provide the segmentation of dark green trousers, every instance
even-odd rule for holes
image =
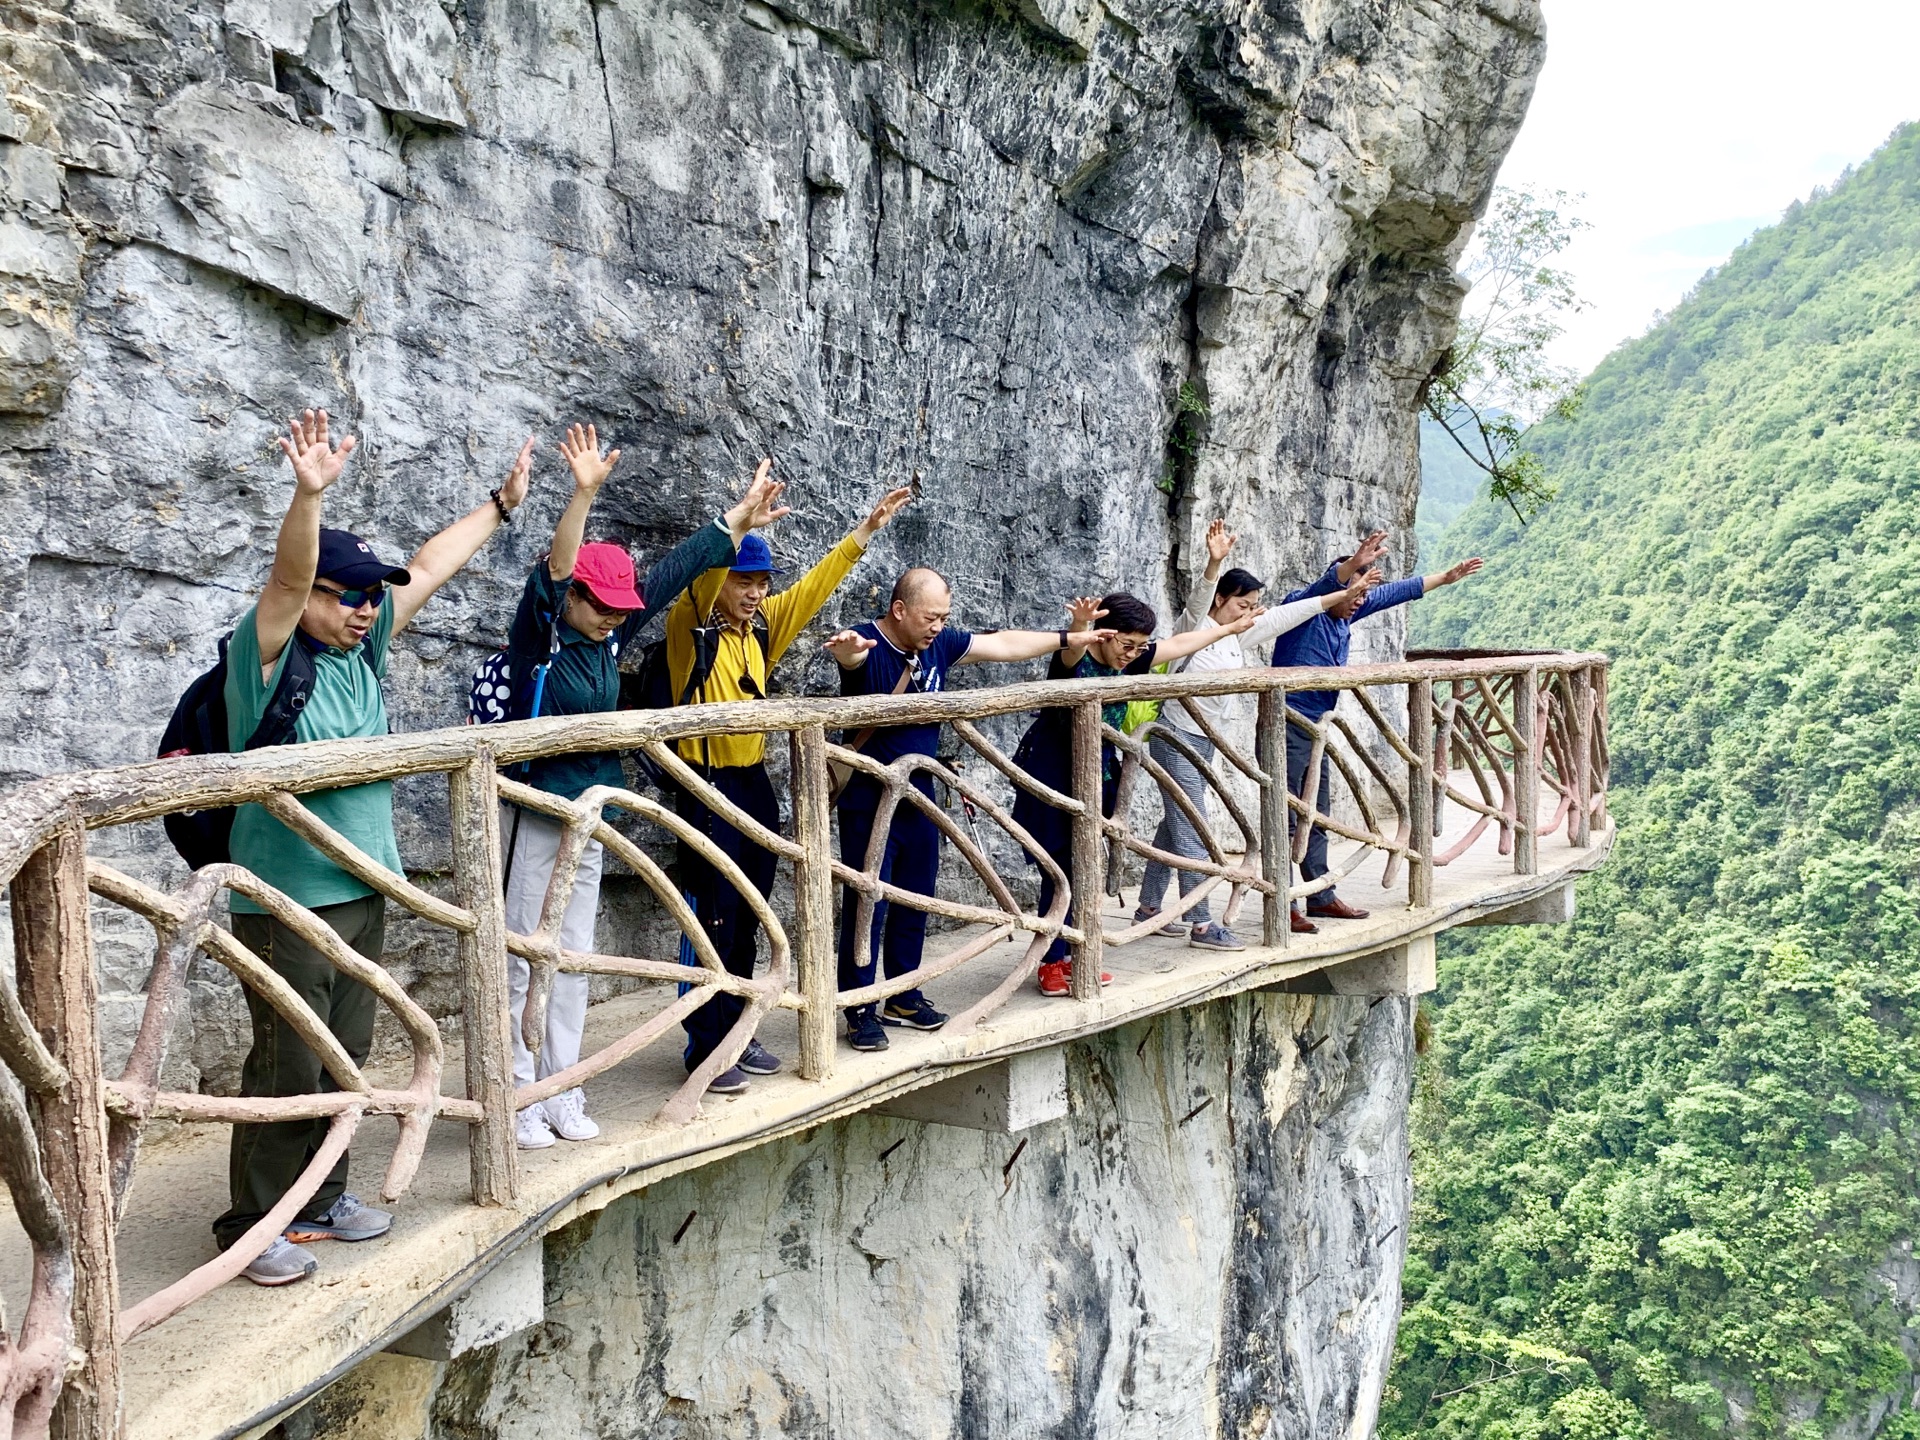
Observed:
[[[233,934],[282,977],[328,1027],[356,1064],[365,1064],[371,1048],[377,1001],[373,991],[336,969],[322,953],[266,914],[234,913],[231,917]],[[230,1153],[230,1207],[211,1227],[222,1250],[258,1221],[289,1191],[322,1145],[331,1121],[325,1117],[263,1124],[235,1124]],[[246,996],[252,1020],[252,1047],[243,1067],[240,1093],[245,1096],[284,1097],[338,1090],[314,1053],[272,1007],[249,989]],[[313,911],[356,952],[378,963],[384,948],[385,897],[375,895],[336,905],[319,907]],[[344,1154],[298,1217],[311,1220],[323,1214],[345,1189],[349,1161]]]

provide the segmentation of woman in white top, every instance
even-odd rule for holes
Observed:
[[[1323,611],[1338,613],[1356,608],[1379,577],[1377,569],[1356,575],[1348,588],[1282,605],[1265,613],[1245,634],[1229,635],[1169,668],[1179,673],[1239,669],[1248,663],[1247,654]],[[1220,571],[1237,538],[1217,517],[1210,524],[1205,538],[1209,557],[1177,622],[1177,632],[1236,621],[1258,606],[1265,583],[1241,568]],[[1162,708],[1161,721],[1179,730],[1181,739],[1210,764],[1216,752],[1187,707],[1198,710],[1217,732],[1238,717],[1245,696],[1225,695],[1170,701]],[[1157,933],[1172,936],[1188,933],[1190,946],[1235,952],[1246,947],[1225,925],[1212,921],[1208,899],[1201,898],[1183,918],[1171,918]],[[1163,792],[1163,817],[1153,840],[1154,846],[1191,859],[1207,859],[1208,851],[1183,810]],[[1150,752],[1204,815],[1208,787],[1198,768],[1172,743],[1157,732],[1150,738]],[[1134,921],[1139,924],[1159,914],[1172,872],[1166,864],[1151,860],[1145,871]],[[1183,898],[1206,879],[1199,871],[1179,870],[1179,889]],[[1294,928],[1314,928],[1296,913],[1292,917]]]

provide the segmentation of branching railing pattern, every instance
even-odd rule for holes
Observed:
[[[1382,857],[1382,886],[1405,884],[1409,907],[1431,906],[1435,871],[1467,853],[1491,826],[1520,874],[1537,869],[1539,841],[1561,830],[1580,847],[1607,827],[1606,659],[1596,655],[1433,652],[1394,665],[1042,683],[929,695],[773,701],[554,720],[171,760],[46,780],[0,799],[0,866],[14,910],[15,984],[0,983],[0,1173],[33,1253],[32,1291],[15,1332],[0,1314],[0,1440],[49,1432],[90,1437],[114,1435],[122,1347],[238,1274],[296,1217],[368,1117],[392,1117],[400,1130],[380,1192],[394,1201],[412,1184],[435,1120],[468,1126],[474,1203],[512,1206],[519,1194],[514,1115],[642,1053],[718,992],[740,997],[743,1011],[723,1042],[659,1108],[659,1123],[695,1120],[708,1082],[733,1063],[772,1009],[798,1012],[800,1087],[833,1074],[836,1016],[981,961],[1017,934],[1027,939],[982,997],[949,1022],[955,1034],[982,1026],[1030,979],[1056,937],[1073,947],[1073,995],[1096,995],[1102,949],[1136,944],[1167,918],[1106,928],[1092,904],[1067,923],[1072,897],[1117,894],[1130,857],[1202,876],[1170,913],[1183,913],[1224,886],[1230,925],[1250,895],[1261,898],[1263,945],[1288,946],[1287,908]],[[463,989],[464,1095],[441,1095],[445,1055],[437,1024],[389,973],[272,885],[236,863],[204,868],[170,894],[86,854],[86,831],[193,809],[254,801],[391,904],[453,934]],[[327,1138],[292,1190],[231,1249],[122,1309],[114,1244],[149,1121],[245,1123],[325,1118]],[[272,1099],[167,1092],[160,1085],[193,959],[201,954],[226,969],[312,1048],[336,1090]],[[371,990],[407,1035],[413,1065],[403,1089],[378,1088],[293,989],[215,918],[222,894],[245,896]],[[450,786],[453,894],[441,897],[374,861],[307,808],[301,793],[436,771]],[[506,957],[530,964],[522,1039],[538,1055],[555,974],[604,974],[680,991],[631,1030],[563,1071],[518,1089],[513,1082]],[[658,798],[600,786],[569,802],[503,777],[500,770],[541,755],[635,749],[718,817],[792,868],[794,905],[788,921],[714,840]],[[689,942],[694,962],[567,950],[558,940],[584,850],[596,840],[640,877]],[[141,1025],[120,1074],[104,1075],[96,1031],[91,902],[130,910],[151,925],[155,942]],[[772,831],[732,803],[674,748],[688,735],[786,733],[793,781],[791,836]],[[917,971],[852,990],[838,989],[834,886],[850,891],[857,954],[868,945],[878,904],[910,907],[975,931]],[[768,937],[769,963],[755,979],[730,974],[675,878],[608,811],[695,850],[736,890]],[[501,887],[501,802],[555,819],[563,835],[537,929],[509,932]],[[881,877],[887,836],[903,805],[926,819],[952,846],[992,903],[914,893]],[[1125,735],[1100,720],[1113,701],[1234,693],[1259,697],[1252,757],[1196,713],[1213,759],[1164,719]],[[1071,793],[1029,777],[976,724],[981,719],[1055,705],[1072,708]],[[941,721],[984,770],[916,754],[885,764],[830,741],[829,730]],[[865,776],[877,793],[871,843],[857,868],[835,855],[829,762]],[[1190,821],[1207,854],[1198,860],[1162,850],[1137,835],[1130,819],[1142,776]],[[984,781],[989,771],[1071,817],[1070,854],[1048,854]],[[973,827],[974,816],[997,828],[1054,882],[1046,914],[1027,909]],[[1195,768],[1226,823],[1218,828],[1148,750],[1158,737]],[[1317,882],[1294,882],[1311,824],[1350,847]],[[1286,695],[1335,688],[1353,699],[1316,722],[1287,705]],[[1287,791],[1286,727],[1312,743],[1301,795]],[[1102,814],[1102,745],[1122,757],[1113,815]],[[1443,851],[1433,849],[1449,802],[1474,817]],[[964,827],[916,781],[926,778],[962,799]],[[1335,781],[1330,810],[1314,805],[1322,772]]]

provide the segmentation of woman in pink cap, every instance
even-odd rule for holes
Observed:
[[[763,459],[743,500],[657,561],[640,587],[631,557],[622,544],[583,542],[588,513],[621,454],[617,449],[602,455],[595,427],[573,425],[560,449],[574,476],[575,490],[556,527],[550,552],[533,567],[509,632],[508,656],[514,683],[504,718],[523,719],[540,716],[591,714],[616,710],[619,699],[619,658],[651,620],[706,570],[730,564],[747,533],[788,513],[778,502],[785,484],[769,480],[771,461]],[[555,975],[538,1065],[523,1040],[521,1024],[531,975],[526,960],[509,955],[516,1084],[525,1086],[577,1063],[587,1005],[589,976],[563,973]],[[537,929],[563,829],[556,821],[516,806],[502,805],[502,847],[505,854],[505,919],[509,930],[528,935]],[[524,782],[570,801],[594,786],[625,787],[617,752],[552,756],[532,761]],[[585,1141],[599,1134],[578,1087],[520,1111],[515,1133],[521,1149],[546,1148],[560,1138]],[[564,949],[592,952],[604,847],[590,841],[582,858],[558,940]],[[547,672],[537,688],[529,679],[542,664]]]

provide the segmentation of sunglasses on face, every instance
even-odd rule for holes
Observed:
[[[323,583],[315,582],[313,589],[336,598],[342,607],[353,609],[369,604],[377,610],[383,603],[386,592],[385,584],[376,584],[368,587],[349,589],[336,589]]]
[[[611,621],[620,621],[628,617],[632,612],[628,610],[608,607],[601,604],[588,592],[575,587],[570,593],[592,610]]]

